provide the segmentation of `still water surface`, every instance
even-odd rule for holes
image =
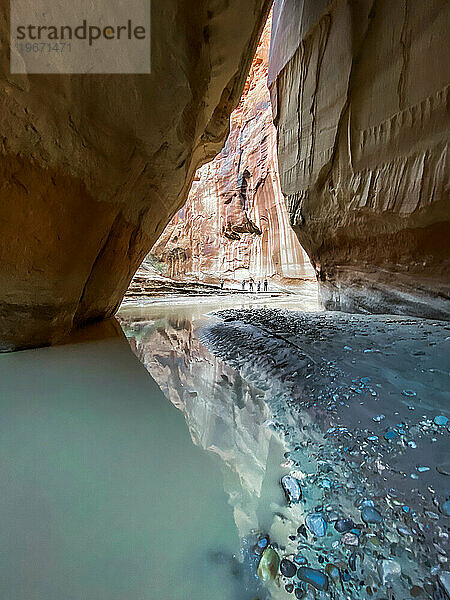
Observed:
[[[330,468],[324,456],[324,438],[321,432],[285,419],[290,439],[274,426],[274,394],[277,386],[262,388],[204,347],[202,332],[217,321],[209,312],[223,308],[223,301],[212,298],[195,304],[187,300],[174,305],[160,303],[144,306],[122,306],[119,316],[123,332],[116,322],[90,327],[63,346],[0,355],[1,433],[0,437],[1,519],[0,598],[7,600],[254,600],[292,598],[280,581],[263,587],[254,575],[255,558],[249,550],[257,533],[269,533],[284,555],[300,541],[289,541],[289,536],[304,519],[304,507],[287,507],[280,483],[281,476],[291,472],[293,462],[289,459],[294,432],[302,433],[298,448],[304,479],[318,477],[318,484],[309,486],[307,505],[311,508],[322,501],[324,470]],[[240,300],[241,305],[280,307],[313,311],[319,309],[314,291],[295,303],[288,299]],[[341,511],[356,511],[340,491],[334,502]],[[404,559],[402,568],[413,577],[416,563]],[[343,489],[361,491],[351,478]],[[334,532],[324,547],[339,543]],[[346,471],[333,474],[337,480],[350,477]],[[311,562],[324,544],[312,547]],[[369,597],[364,589],[351,597]]]
[[[186,356],[175,357],[170,344],[151,337],[143,352],[167,354],[167,373],[158,382],[174,403],[170,402],[132,352],[117,324],[90,327],[86,335],[61,346],[0,355],[1,434],[0,439],[1,520],[0,553],[0,597],[5,600],[204,600],[242,600],[255,598],[253,581],[248,582],[240,561],[241,536],[270,517],[269,503],[280,498],[277,482],[283,449],[279,438],[261,425],[268,416],[262,397],[219,361],[205,355],[197,340],[193,342],[191,377],[197,382],[174,382],[170,365],[174,360],[185,361]],[[146,324],[139,309],[133,309],[133,336],[146,337],[157,319],[166,318],[165,341],[179,337],[179,344],[192,344],[192,306],[184,311],[167,307],[158,313],[145,312]],[[250,426],[243,433],[238,430],[241,418]],[[227,376],[232,383],[234,393],[228,394]]]

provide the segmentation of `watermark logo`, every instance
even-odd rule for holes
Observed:
[[[31,0],[10,0],[11,45],[10,64],[12,73],[150,73],[151,58],[150,53],[151,44],[150,33],[150,0]]]

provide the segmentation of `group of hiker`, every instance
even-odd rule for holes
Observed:
[[[261,281],[259,281],[255,284],[254,278],[250,278],[248,281],[244,279],[242,282],[242,290],[245,291],[247,283],[248,283],[250,292],[253,292],[256,285],[256,291],[259,292],[261,291]],[[268,282],[266,277],[263,281],[263,291],[266,292],[268,291]],[[220,281],[220,289],[223,290],[224,288],[224,284],[225,282],[223,278],[221,278]]]
[[[252,292],[254,291],[255,283],[254,279],[250,278],[248,281],[249,287],[249,291]],[[266,277],[263,282],[263,291],[266,292],[268,291],[268,282]],[[256,282],[256,291],[259,292],[261,291],[261,281]],[[242,283],[242,290],[246,289],[247,280],[243,280]]]

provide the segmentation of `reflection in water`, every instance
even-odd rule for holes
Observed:
[[[234,512],[234,518],[242,546],[246,548],[248,535],[257,532],[269,532],[273,543],[285,544],[286,532],[294,527],[301,507],[288,510],[280,484],[281,477],[289,471],[284,465],[286,448],[282,435],[271,427],[272,410],[267,406],[265,394],[247,382],[234,370],[211,353],[202,345],[197,336],[199,328],[211,322],[212,318],[204,313],[205,308],[190,306],[162,306],[122,309],[120,316],[122,326],[136,354],[153,376],[164,393],[176,407],[183,411],[193,442],[221,458],[224,485]],[[285,598],[290,596],[274,582],[269,587],[270,598]],[[250,583],[257,584],[254,572],[246,566],[244,570]],[[249,559],[249,554],[244,551],[244,560]],[[260,588],[258,598],[264,597]]]
[[[448,357],[445,323],[395,317],[252,310],[225,310],[220,319],[201,314],[218,306],[175,305],[122,308],[120,319],[135,351],[170,400],[184,412],[193,442],[222,458],[225,484],[246,559],[249,531],[267,532],[280,556],[313,569],[319,589],[330,588],[318,595],[307,589],[300,571],[296,578],[280,577],[267,588],[272,599],[295,597],[367,599],[423,597],[443,599],[442,585],[436,581],[446,566],[448,536],[444,530],[449,510],[447,477],[449,469],[445,451],[448,396],[446,389]],[[288,506],[281,496],[280,477],[287,472],[302,484],[302,502]]]
[[[184,600],[188,598],[210,600],[253,600],[255,593],[244,591],[244,583],[236,574],[232,557],[239,547],[239,540],[223,487],[223,479],[214,457],[192,444],[182,414],[169,403],[130,351],[125,339],[115,329],[106,339],[104,328],[91,329],[100,339],[17,353],[0,355],[0,380],[1,414],[0,459],[2,535],[0,539],[0,598],[10,600]],[[253,477],[257,486],[257,468]]]
[[[432,597],[430,570],[436,570],[436,551],[445,560],[443,493],[433,480],[428,489],[437,507],[425,505],[425,483],[404,502],[402,489],[392,490],[392,480],[403,477],[403,462],[418,444],[422,464],[436,463],[429,447],[441,449],[446,429],[432,425],[435,412],[425,419],[418,414],[429,410],[446,412],[440,389],[444,375],[440,324],[357,317],[310,314],[248,312],[256,326],[235,319],[225,323],[203,314],[220,306],[186,304],[123,308],[119,318],[134,350],[154,379],[139,364],[118,328],[93,327],[91,339],[72,339],[68,345],[0,356],[0,395],[2,399],[2,434],[0,438],[0,475],[4,484],[0,501],[2,519],[0,597],[9,600],[189,600],[255,600],[293,598],[288,582],[280,576],[265,589],[255,578],[249,533],[266,532],[281,556],[305,561],[314,569],[339,569],[340,576],[315,598],[407,598],[410,590],[424,589]],[[299,479],[303,488],[303,501],[287,507],[279,481],[286,472]],[[381,525],[361,524],[361,500],[370,498],[384,515]],[[303,525],[312,512],[327,517],[327,536],[312,536]],[[350,517],[356,524],[346,545],[334,524],[339,517]],[[384,429],[392,419],[405,444],[382,442]],[[382,580],[392,558],[403,573],[392,588]],[[445,477],[448,471],[443,455],[434,476]],[[411,411],[410,389],[424,390]],[[301,385],[301,368],[310,369],[304,381],[311,387],[309,396]],[[220,349],[214,354],[200,343],[199,336]],[[324,407],[315,406],[315,398],[326,398]],[[384,412],[380,425],[372,416]],[[217,356],[231,355],[226,364]],[[419,477],[432,477],[431,469]]]
[[[122,324],[127,334],[132,340],[137,355],[158,383],[164,393],[176,407],[183,411],[194,443],[220,456],[227,468],[224,472],[227,490],[234,509],[235,520],[241,537],[247,535],[251,529],[269,529],[273,511],[269,509],[272,502],[282,503],[282,494],[279,486],[280,468],[285,450],[282,440],[263,424],[271,418],[271,413],[263,399],[264,395],[241,378],[239,374],[206,350],[194,333],[194,322],[197,327],[205,320],[199,317],[193,321],[180,315],[169,316],[153,311],[154,322],[127,321],[126,314],[122,313]]]

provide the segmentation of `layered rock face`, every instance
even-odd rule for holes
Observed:
[[[293,279],[314,276],[314,272],[290,225],[285,203],[279,180],[276,152],[276,131],[273,125],[267,79],[271,24],[269,17],[262,34],[240,102],[230,119],[230,133],[224,148],[214,160],[197,171],[187,202],[172,220],[151,252],[167,265],[167,273],[172,277],[216,281],[221,277],[232,280],[271,277],[287,282]]]
[[[186,0],[167,0],[152,3],[152,73],[148,75],[9,75],[9,53],[2,52],[0,74],[1,99],[0,126],[2,159],[0,168],[0,347],[6,350],[51,343],[70,331],[74,325],[113,315],[135,271],[175,212],[184,204],[196,168],[219,152],[229,130],[228,117],[238,103],[271,1],[251,0],[247,2],[206,0],[193,3]],[[0,0],[0,36],[3,48],[9,47],[9,2]]]
[[[274,117],[278,132],[278,152],[281,186],[287,200],[291,222],[317,273],[326,308],[358,311],[404,313],[449,319],[449,216],[447,143],[449,130],[448,87],[450,70],[447,40],[450,4],[441,0],[419,1],[360,0],[275,0],[269,79]]]

